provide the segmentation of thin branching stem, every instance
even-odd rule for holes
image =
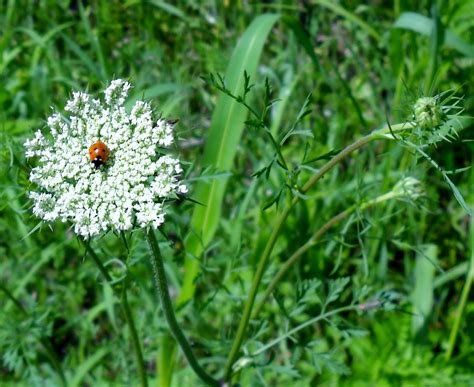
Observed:
[[[195,357],[191,347],[183,333],[177,321],[170,296],[169,297],[168,285],[163,261],[157,240],[153,230],[151,229],[144,229],[144,233],[150,250],[150,260],[153,268],[157,290],[161,301],[163,312],[169,327],[172,333],[182,350],[191,367],[200,379],[209,385],[216,386],[220,386],[219,382],[209,375],[206,372],[199,364]]]
[[[121,308],[128,326],[134,352],[138,375],[142,387],[147,387],[148,383],[143,356],[140,343],[132,313],[128,302],[127,293],[127,286],[124,282],[121,294]],[[88,253],[107,282],[111,283],[113,279],[105,266],[92,248],[89,243],[81,238],[78,238],[85,247]]]
[[[260,312],[268,299],[278,284],[289,270],[301,257],[305,253],[313,246],[334,226],[358,210],[362,211],[382,202],[395,198],[401,195],[391,191],[372,200],[370,200],[357,206],[352,206],[336,215],[327,222],[310,237],[307,242],[298,248],[285,262],[280,268],[271,281],[266,287],[263,295],[260,299],[257,305],[253,311],[252,318],[255,318]]]
[[[360,305],[350,305],[342,307],[320,314],[320,315],[308,320],[294,328],[289,331],[283,335],[275,339],[269,343],[260,348],[256,351],[251,354],[252,357],[256,356],[266,351],[277,344],[286,339],[291,337],[298,332],[303,329],[318,322],[318,321],[327,319],[332,316],[346,312],[353,311],[362,310]]]
[[[302,196],[294,196],[290,203],[278,217],[258,264],[240,322],[230,351],[226,363],[224,377],[228,382],[231,378],[233,365],[237,358],[249,323],[258,289],[274,246],[279,235],[281,228],[292,209],[299,201]],[[415,124],[409,123],[403,123],[386,127],[374,131],[351,144],[345,148],[320,168],[306,183],[301,190],[303,194],[307,192],[329,171],[339,163],[347,158],[355,151],[363,147],[374,140],[385,139],[394,140],[393,133],[412,129]]]

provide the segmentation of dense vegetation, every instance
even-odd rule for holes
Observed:
[[[71,230],[71,224],[42,222],[32,214],[28,192],[34,188],[27,178],[35,161],[26,160],[23,144],[38,128],[43,129],[52,107],[60,112],[74,90],[85,90],[97,96],[112,79],[128,79],[134,86],[127,104],[143,97],[151,103],[157,116],[178,120],[172,154],[181,159],[188,196],[169,203],[165,224],[156,231],[179,324],[204,372],[219,380],[225,378],[241,385],[316,385],[324,383],[394,385],[474,385],[474,228],[471,215],[474,206],[473,139],[474,1],[371,1],[265,1],[260,3],[233,1],[29,1],[1,0],[0,5],[0,126],[1,132],[0,261],[0,385],[144,385],[130,327],[130,309],[143,355],[145,377],[150,385],[200,385],[200,381],[172,337],[156,292],[146,239],[141,231],[122,233],[112,231],[83,243]],[[415,121],[415,101],[432,96],[441,110],[439,120],[428,125]],[[378,129],[385,133],[347,152],[342,150]],[[335,166],[309,186],[308,182],[333,161]],[[259,285],[252,309],[253,283]],[[289,259],[293,263],[277,278]]]

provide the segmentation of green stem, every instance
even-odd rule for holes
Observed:
[[[61,381],[61,385],[65,387],[67,386],[67,381],[63,371],[62,366],[54,350],[51,346],[50,342],[47,337],[42,337],[38,339],[41,344],[42,345],[51,364],[56,371]],[[28,315],[28,312],[21,303],[4,285],[0,284],[0,288],[6,295],[24,315]]]
[[[148,384],[142,352],[139,339],[136,328],[128,301],[127,294],[125,283],[122,292],[122,308],[126,321],[128,325],[132,342],[133,347],[138,371],[141,384],[144,387],[148,386]]]
[[[231,377],[233,364],[236,360],[242,344],[246,330],[248,326],[253,307],[260,283],[281,228],[289,214],[291,210],[300,199],[300,196],[295,196],[289,204],[278,217],[274,227],[260,259],[257,268],[247,300],[245,304],[243,315],[240,321],[235,338],[228,356],[224,376],[225,380],[229,381]],[[344,149],[320,168],[317,173],[310,178],[301,190],[303,194],[310,190],[322,177],[336,165],[346,158],[353,152],[361,148],[372,141],[380,139],[395,139],[391,134],[413,128],[413,123],[403,123],[384,128],[374,131],[368,135],[356,141]]]
[[[160,298],[164,314],[171,332],[180,346],[191,367],[201,380],[210,385],[215,386],[220,386],[220,383],[205,372],[196,359],[191,348],[180,327],[176,319],[170,296],[169,297],[168,287],[164,265],[158,243],[153,230],[151,228],[144,230],[144,233],[150,249],[150,260],[153,268],[157,290]]]
[[[167,387],[171,386],[171,383],[174,369],[176,352],[177,347],[174,339],[169,332],[165,332],[167,333],[163,334],[159,343],[159,355],[157,358],[158,382],[157,385],[159,387]]]
[[[445,355],[446,360],[449,360],[451,357],[454,349],[462,318],[467,302],[474,278],[474,259],[471,258],[470,267],[467,276],[466,281],[463,287],[460,302],[457,308],[454,323],[451,330],[449,338],[448,348]]]
[[[328,318],[334,315],[349,311],[362,310],[359,305],[351,305],[335,309],[329,312],[326,312],[303,323],[299,325],[285,334],[272,341],[251,354],[252,357],[256,356],[262,353],[284,340],[292,336],[296,333],[305,328],[317,322]]]
[[[333,226],[353,212],[351,208],[340,213],[334,217],[324,225],[303,245],[285,262],[266,288],[262,298],[254,310],[252,317],[253,319],[259,314],[265,303],[278,283],[294,263],[308,250]]]
[[[454,323],[451,330],[449,338],[448,346],[447,350],[445,354],[445,359],[448,360],[450,359],[454,350],[455,345],[461,322],[462,317],[467,304],[468,298],[474,279],[474,222],[471,216],[470,219],[470,229],[469,231],[471,255],[469,264],[469,268],[466,276],[466,280],[463,287],[459,304],[456,311]],[[471,184],[474,180],[474,171],[471,175]]]
[[[83,239],[79,237],[80,242],[84,245],[88,254],[92,259],[99,270],[107,282],[112,282],[112,278],[109,273],[106,267],[105,267],[100,259],[92,248],[91,248],[89,243]]]
[[[126,291],[127,285],[125,282],[123,285],[121,297],[121,308],[128,326],[134,352],[137,369],[142,387],[147,387],[148,385],[142,352],[139,339],[131,310],[129,305]],[[78,238],[85,247],[88,253],[107,282],[111,283],[113,279],[104,265],[93,249],[90,246],[90,244],[81,238]]]
[[[252,313],[252,318],[254,318],[258,315],[273,291],[284,276],[293,265],[298,261],[301,256],[313,246],[334,226],[357,210],[362,211],[379,203],[401,196],[393,191],[391,191],[374,199],[361,204],[358,206],[352,206],[333,217],[312,235],[305,244],[304,244],[290,256],[280,268],[267,287],[262,297]]]

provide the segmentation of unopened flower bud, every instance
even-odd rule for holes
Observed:
[[[423,129],[428,129],[438,127],[442,122],[443,114],[440,106],[437,102],[436,98],[430,97],[422,97],[417,100],[414,106],[414,111],[415,119],[418,125]]]
[[[424,195],[424,190],[420,181],[412,177],[406,177],[398,182],[395,186],[393,190],[397,195],[409,198],[415,200]]]

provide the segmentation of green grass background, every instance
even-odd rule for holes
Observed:
[[[58,381],[38,340],[48,337],[61,362],[70,385],[136,385],[138,381],[127,330],[110,287],[104,281],[66,224],[41,224],[33,217],[28,199],[28,168],[22,144],[37,128],[43,128],[52,108],[62,110],[73,89],[98,93],[113,78],[126,78],[135,85],[130,99],[148,98],[157,112],[168,118],[178,118],[176,154],[182,159],[192,198],[201,182],[227,183],[220,214],[200,257],[192,300],[181,303],[177,315],[202,364],[214,375],[222,371],[257,262],[278,210],[275,206],[263,209],[285,184],[285,174],[274,168],[268,179],[251,176],[273,157],[266,135],[245,124],[245,109],[229,121],[229,131],[243,129],[230,162],[230,174],[221,175],[228,167],[209,169],[209,156],[203,155],[205,144],[215,140],[220,127],[214,115],[221,93],[200,78],[214,72],[242,78],[241,68],[228,66],[239,39],[257,16],[269,13],[282,15],[266,37],[256,33],[264,48],[253,78],[250,105],[261,108],[266,76],[280,101],[274,105],[267,123],[276,136],[292,124],[310,92],[312,113],[297,125],[312,136],[293,136],[281,150],[291,168],[299,168],[306,153],[308,160],[342,147],[380,125],[409,119],[411,104],[422,94],[454,89],[463,100],[466,115],[473,113],[474,1],[341,1],[276,1],[272,2],[206,1],[89,1],[0,1],[0,134],[1,138],[0,213],[0,283],[20,301],[27,313],[22,313],[4,293],[0,293],[0,380],[2,385],[56,385]],[[368,385],[472,385],[474,381],[474,298],[469,294],[451,360],[444,359],[473,252],[473,221],[459,205],[440,173],[399,145],[375,143],[331,172],[290,215],[276,246],[264,283],[269,283],[278,266],[320,226],[347,206],[388,191],[401,177],[414,175],[426,184],[427,197],[421,206],[395,202],[358,214],[352,222],[339,225],[319,244],[308,252],[280,285],[275,295],[249,329],[247,350],[285,334],[287,329],[319,313],[313,298],[304,299],[305,308],[300,310],[297,288],[312,281],[350,277],[350,284],[336,302],[342,306],[350,302],[352,291],[366,285],[372,296],[383,290],[400,298],[398,310],[345,315],[332,323],[319,323],[277,346],[241,372],[240,385],[308,385],[327,384]],[[154,291],[146,247],[140,233],[131,234],[128,250],[112,232],[91,244],[119,278],[129,272],[130,299],[142,344],[150,383],[157,383],[163,370],[158,359],[167,330]],[[180,295],[186,266],[184,248],[196,204],[185,201],[171,205],[161,239],[173,295]],[[472,166],[472,126],[467,126],[455,141],[428,148],[429,154],[447,171]],[[449,175],[472,209],[474,202],[472,171],[467,170]],[[178,354],[172,382],[176,386],[199,383],[185,362]],[[434,24],[440,33],[430,34]],[[308,39],[295,31],[306,31]]]

